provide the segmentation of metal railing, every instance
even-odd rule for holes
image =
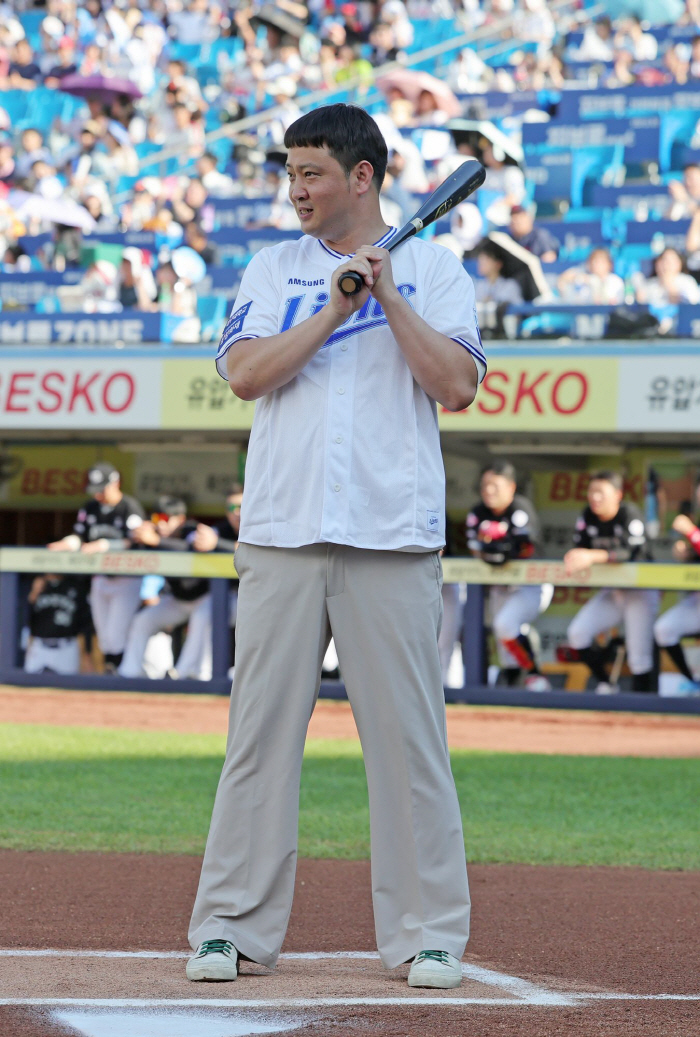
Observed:
[[[0,548],[0,683],[98,690],[160,691],[228,694],[230,686],[229,582],[236,574],[231,554],[145,551],[115,552],[89,555],[36,548]],[[90,674],[26,674],[18,664],[19,637],[25,605],[20,574],[53,573],[128,575],[196,576],[209,578],[212,601],[212,677],[211,681],[136,679]],[[484,680],[486,661],[484,614],[487,586],[552,583],[556,586],[601,588],[606,587],[700,591],[700,566],[659,563],[635,563],[595,566],[586,573],[568,578],[561,561],[539,560],[511,562],[499,568],[470,558],[444,558],[444,582],[469,584],[462,633],[465,679],[462,689],[445,689],[447,701],[480,704],[595,710],[700,714],[700,698],[662,697],[653,694],[625,693],[600,697],[593,693],[557,690],[537,692],[514,688],[486,687]],[[341,682],[325,681],[320,688],[322,697],[344,698],[345,691]]]

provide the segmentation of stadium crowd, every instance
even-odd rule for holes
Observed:
[[[4,3],[0,32],[0,263],[3,274],[48,270],[72,274],[53,296],[29,302],[4,291],[4,308],[113,313],[128,308],[169,315],[175,342],[216,338],[246,259],[262,241],[299,232],[287,194],[282,134],[306,106],[329,97],[366,104],[385,134],[391,157],[382,197],[385,220],[403,224],[423,196],[467,156],[476,156],[488,169],[484,188],[434,229],[444,244],[463,257],[477,284],[480,313],[487,336],[566,333],[566,317],[549,324],[530,314],[532,306],[637,304],[650,312],[662,332],[674,330],[678,306],[700,298],[700,177],[695,85],[700,82],[700,5],[694,0],[658,0],[643,22],[636,14],[591,18],[573,5],[552,13],[543,0],[387,0],[212,3],[196,0],[133,2],[50,0],[45,7]],[[682,90],[688,111],[659,116],[638,145],[596,146],[596,138],[556,137],[581,120],[562,115],[565,100],[579,93],[639,89]],[[483,34],[471,42],[411,67],[415,53],[466,32]],[[564,147],[570,151],[568,182],[543,184],[543,166]],[[644,110],[624,98],[610,110],[636,133],[633,117]],[[629,241],[628,222],[643,223],[649,232]],[[618,192],[600,205],[594,193],[600,185]],[[510,306],[520,317],[508,327],[501,319]]]

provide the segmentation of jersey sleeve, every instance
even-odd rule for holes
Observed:
[[[452,339],[471,354],[477,367],[479,383],[486,374],[487,364],[477,320],[475,290],[471,279],[455,255],[447,249],[440,249],[444,253],[435,265],[434,270],[426,279],[426,303],[422,317],[431,327]]]
[[[252,259],[245,270],[238,293],[228,320],[221,337],[216,356],[216,367],[219,374],[226,379],[226,355],[233,344],[239,340],[263,337],[268,337],[278,333],[278,311],[279,307],[278,286],[275,282],[271,264],[270,248],[263,248]]]

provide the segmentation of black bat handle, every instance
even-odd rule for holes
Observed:
[[[339,285],[341,292],[347,296],[352,296],[358,294],[364,286],[364,280],[360,274],[354,271],[346,271],[339,277]]]

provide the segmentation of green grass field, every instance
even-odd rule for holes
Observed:
[[[634,865],[649,868],[700,869],[700,760],[554,756],[454,751],[453,767],[462,806],[468,859],[472,861],[580,865]],[[181,853],[202,852],[225,745],[222,737],[100,729],[0,725],[0,846],[17,849]],[[359,747],[353,742],[310,742],[307,748],[301,791],[300,854],[315,857],[365,858],[369,853],[367,790]]]

